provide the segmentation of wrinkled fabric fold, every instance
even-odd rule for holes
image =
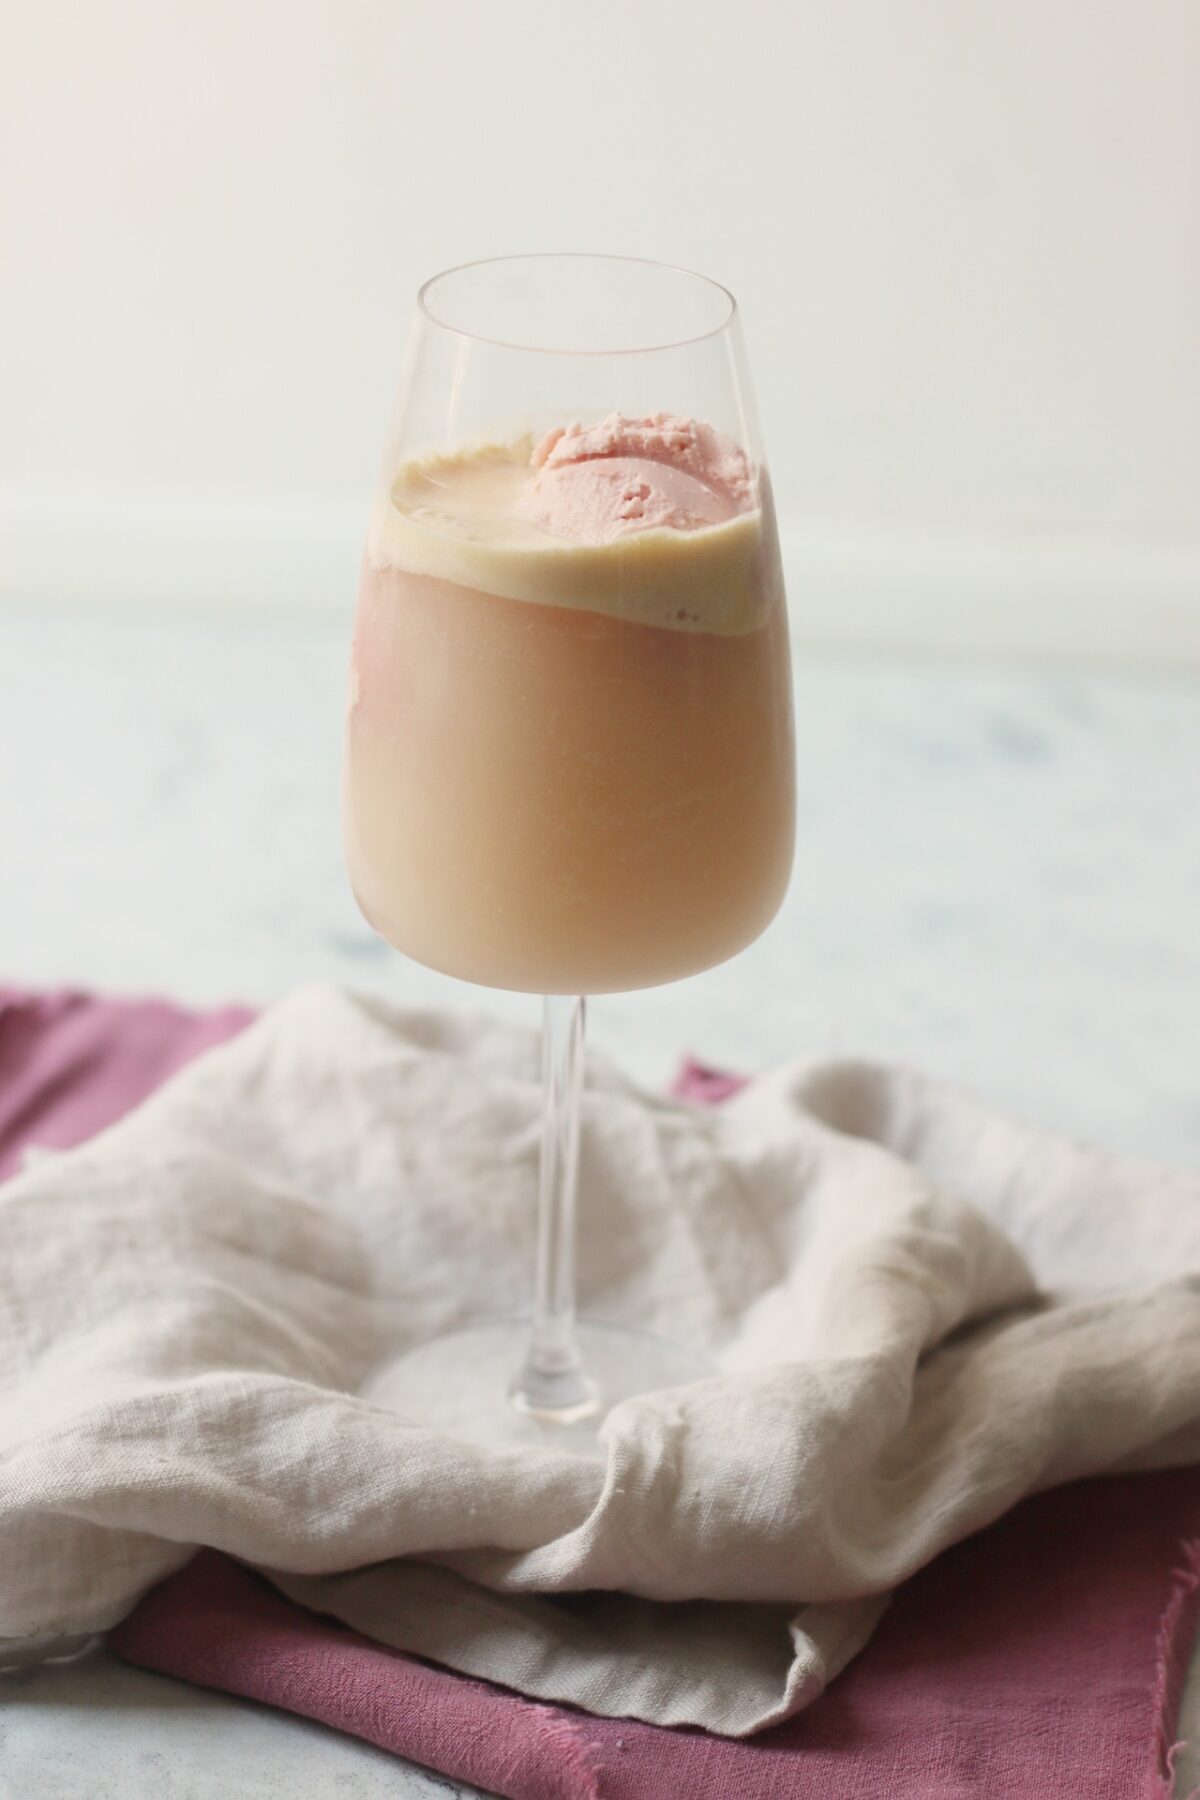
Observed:
[[[1196,1625],[1200,1471],[1187,1471],[1076,1484],[1021,1504],[1004,1520],[942,1555],[902,1588],[865,1651],[812,1707],[747,1741],[663,1728],[530,1702],[394,1652],[288,1603],[252,1573],[208,1553],[150,1594],[110,1639],[119,1654],[140,1665],[305,1714],[513,1800],[643,1800],[669,1794],[695,1800],[953,1800],[987,1796],[1030,1800],[1169,1800],[1179,1691]]]
[[[432,1333],[521,1305],[530,1249],[538,1112],[536,1038],[482,1019],[411,1013],[316,988],[302,992],[187,1069],[94,1141],[14,1175],[0,1195],[0,1448],[8,1477],[0,1524],[0,1634],[10,1645],[108,1628],[199,1544],[229,1552],[328,1610],[363,1582],[344,1573],[386,1563],[399,1615],[413,1557],[459,1596],[457,1630],[409,1606],[404,1646],[504,1684],[621,1714],[742,1735],[811,1702],[866,1639],[889,1589],[1036,1489],[1105,1470],[1193,1460],[1200,1448],[1200,1182],[1070,1145],[908,1072],[852,1064],[784,1067],[706,1110],[648,1095],[597,1062],[584,1100],[580,1295],[585,1309],[707,1346],[721,1372],[703,1383],[622,1403],[604,1424],[602,1463],[533,1445],[507,1452],[459,1443],[362,1398],[374,1370]],[[742,1659],[736,1691],[705,1676],[723,1655]],[[680,1634],[662,1601],[698,1608],[696,1634]],[[596,1593],[594,1634],[580,1637],[577,1595]],[[468,1629],[469,1600],[488,1609],[487,1634]],[[530,1602],[542,1605],[538,1656],[531,1654]],[[696,1636],[713,1646],[704,1668],[693,1654]]]

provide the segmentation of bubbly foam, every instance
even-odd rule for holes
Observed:
[[[388,489],[376,494],[368,536],[368,559],[377,568],[395,567],[511,599],[600,613],[675,630],[740,636],[761,626],[780,595],[779,573],[764,534],[761,504],[720,523],[687,530],[651,528],[605,543],[572,543],[541,528],[521,508],[521,496],[530,478],[534,439],[526,436],[413,458],[399,467]]]

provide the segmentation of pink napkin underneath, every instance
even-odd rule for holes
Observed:
[[[943,1555],[906,1586],[865,1651],[808,1711],[750,1741],[737,1741],[542,1706],[395,1653],[298,1609],[245,1569],[209,1551],[149,1594],[108,1640],[120,1655],[148,1668],[286,1707],[515,1800],[841,1800],[1147,1800],[1170,1792],[1160,1720],[1173,1716],[1195,1613],[1194,1570],[1171,1572],[1200,1506],[1200,1481],[1188,1471],[1080,1484],[1027,1502],[1001,1524]]]
[[[816,1800],[839,1794],[869,1800],[960,1800],[983,1795],[1027,1800],[1150,1800],[1169,1793],[1168,1741],[1197,1615],[1197,1565],[1190,1543],[1200,1514],[1200,1471],[1081,1483],[1028,1502],[988,1531],[947,1553],[903,1588],[866,1651],[813,1708],[747,1744],[534,1704],[380,1647],[287,1603],[259,1578],[209,1551],[148,1595],[110,1641],[130,1661],[309,1715],[516,1800],[649,1800],[678,1793],[692,1800]],[[251,1015],[238,1008],[199,1017],[161,1002],[117,1003],[70,995],[37,998],[0,991],[0,1174],[15,1168],[26,1143],[65,1148],[107,1124],[194,1055],[238,1031]],[[721,1099],[732,1079],[692,1066],[681,1085],[693,1099]]]
[[[200,1015],[159,1000],[113,1001],[67,992],[35,996],[0,987],[0,1178],[15,1171],[26,1146],[63,1149],[80,1143],[120,1117],[200,1052],[230,1037],[254,1017],[247,1008],[228,1007]]]

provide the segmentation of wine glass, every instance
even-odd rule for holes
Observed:
[[[473,263],[436,276],[421,289],[371,521],[354,634],[345,778],[347,866],[363,914],[394,947],[428,967],[488,986],[544,995],[544,1108],[532,1321],[485,1323],[419,1345],[388,1371],[382,1392],[408,1414],[479,1439],[540,1438],[586,1448],[602,1415],[620,1398],[696,1378],[710,1366],[698,1352],[639,1331],[575,1320],[575,1212],[586,996],[651,987],[718,965],[755,940],[776,913],[789,881],[794,839],[794,762],[787,618],[774,517],[734,298],[713,280],[663,264],[605,256],[535,254]],[[734,481],[722,498],[665,475],[696,502],[686,524],[654,522],[636,454],[572,476],[565,451],[597,443],[653,452],[658,472],[676,456],[718,489],[713,459]],[[621,515],[611,534],[538,512],[530,492],[556,505],[565,478],[568,507],[594,490]]]

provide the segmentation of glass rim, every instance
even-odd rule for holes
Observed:
[[[450,266],[427,278],[417,290],[418,313],[437,329],[466,340],[520,353],[553,356],[603,357],[637,355],[680,349],[712,339],[728,331],[740,315],[737,299],[730,289],[714,278],[679,264],[654,259],[599,252],[565,251],[532,251],[485,257]],[[516,343],[458,326],[439,316],[431,302],[431,290],[440,282],[471,271],[510,264],[537,262],[591,261],[635,267],[681,275],[721,296],[726,304],[726,315],[715,325],[701,332],[648,344],[585,349],[566,349],[544,345]]]

